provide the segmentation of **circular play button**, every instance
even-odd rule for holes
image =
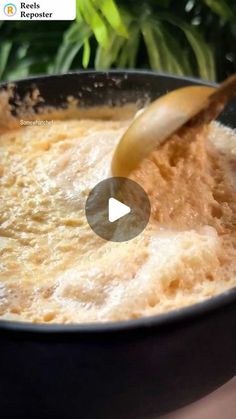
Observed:
[[[151,208],[147,194],[139,184],[129,179],[121,177],[113,177],[104,180],[97,184],[91,191],[87,199],[85,211],[88,223],[93,231],[99,236],[106,240],[117,242],[121,242],[130,240],[142,232],[146,226],[149,220]]]

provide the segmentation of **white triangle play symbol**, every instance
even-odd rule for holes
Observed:
[[[114,222],[119,219],[123,217],[131,212],[131,208],[114,198],[109,198],[108,205],[108,216],[109,222]]]

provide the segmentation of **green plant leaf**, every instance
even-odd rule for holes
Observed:
[[[103,48],[99,45],[96,52],[95,63],[95,68],[99,70],[108,69],[114,64],[118,56],[120,50],[122,46],[125,42],[125,38],[118,35],[113,31],[112,33],[112,30],[109,37],[110,39],[108,48]]]
[[[166,28],[165,29],[164,23],[160,22],[157,18],[155,19],[145,21],[142,26],[143,30],[142,31],[146,45],[148,53],[150,64],[152,69],[180,75],[186,74],[191,74],[191,68],[187,66],[185,61],[184,56],[185,51],[183,51],[178,43]]]
[[[65,33],[63,41],[66,43],[71,43],[80,41],[85,39],[91,35],[93,33],[92,32],[88,25],[84,22],[79,22],[81,23],[75,22],[74,22]]]
[[[162,68],[162,60],[161,53],[156,42],[153,29],[152,27],[146,19],[141,25],[141,31],[143,36],[147,51],[149,59],[150,66],[152,70],[159,70],[159,72]]]
[[[169,50],[169,54],[171,57],[173,71],[175,74],[184,75],[191,75],[193,74],[188,58],[187,51],[186,50],[171,32],[170,30],[163,25],[162,26],[161,30],[164,38],[164,41]]]
[[[98,43],[104,48],[108,48],[109,43],[108,30],[108,29],[102,18],[100,16],[93,5],[92,0],[78,0],[77,3],[77,7],[80,12],[80,17],[82,14],[82,16],[89,25],[93,31]]]
[[[30,73],[31,66],[37,63],[37,57],[26,57],[20,60],[18,58],[18,51],[15,57],[15,61],[9,62],[7,76],[7,80],[11,81],[25,77],[27,77]]]
[[[122,9],[122,17],[124,24],[127,29],[129,34],[128,39],[120,35],[116,32],[110,27],[108,32],[109,36],[109,44],[107,49],[103,48],[99,45],[96,52],[95,63],[95,69],[107,69],[113,66],[113,65],[118,66],[122,66],[119,61],[120,54],[124,52],[125,55],[128,47],[129,49],[129,42],[131,42],[132,36],[130,32],[130,28],[133,22],[134,18],[128,13]],[[137,29],[137,22],[135,26]],[[132,57],[131,60],[132,62]]]
[[[0,46],[0,78],[1,78],[5,70],[10,53],[12,46],[12,42],[10,41],[4,41]]]
[[[62,45],[58,54],[56,60],[54,68],[54,71],[60,73],[67,72],[70,68],[73,61],[75,57],[81,48],[82,48],[83,44],[81,41],[80,43],[66,44]]]
[[[227,2],[228,1],[222,0],[204,0],[205,4],[215,13],[227,20],[233,20],[235,17],[235,15],[232,9]]]
[[[160,52],[162,59],[162,66],[161,70],[166,72],[171,73],[182,75],[184,71],[183,67],[181,67],[180,60],[177,59],[176,56],[177,51],[173,51],[171,48],[170,39],[165,32],[164,27],[164,25],[159,22],[155,25],[154,32],[159,46]]]
[[[202,34],[197,30],[197,28],[179,19],[174,17],[168,13],[159,14],[159,18],[167,21],[176,26],[183,31],[193,51],[198,65],[199,73],[200,77],[207,80],[215,80],[216,75],[215,72],[215,63],[213,51],[204,39]]]
[[[83,51],[82,64],[84,68],[87,68],[89,63],[91,51],[90,47],[89,38],[86,38],[84,42]]]
[[[8,71],[8,75],[7,79],[8,81],[12,81],[20,79],[26,77],[30,74],[29,67],[29,62],[24,62],[26,63],[20,63],[22,64],[18,66],[13,69]]]
[[[122,22],[121,14],[114,0],[92,0],[95,6],[100,10],[111,26],[116,32],[122,36],[127,37],[128,37],[128,33],[125,25],[123,21]]]
[[[134,23],[129,29],[129,36],[128,40],[126,40],[121,48],[120,52],[116,61],[116,65],[121,68],[135,68],[137,61],[136,62],[140,38],[140,30],[136,23]]]
[[[182,28],[195,54],[196,59],[198,64],[200,77],[207,80],[215,80],[216,76],[215,71],[215,67],[214,56],[212,51],[208,44],[204,41],[203,36],[194,28],[189,25],[185,24]]]
[[[54,66],[50,68],[52,72],[59,72],[59,73],[68,71],[71,67],[72,63],[74,59],[81,49],[86,43],[87,39],[87,44],[84,51],[84,62],[86,65],[86,61],[89,60],[90,53],[90,49],[88,43],[89,38],[92,32],[88,26],[85,22],[77,23],[79,22],[74,22],[67,31],[64,35],[63,41],[61,45],[58,50],[56,57]]]

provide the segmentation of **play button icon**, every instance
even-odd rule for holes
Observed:
[[[108,218],[109,222],[114,222],[123,217],[131,212],[131,208],[114,198],[109,198],[108,211]]]
[[[121,177],[112,177],[99,182],[91,191],[87,199],[85,210],[88,223],[93,231],[99,236],[106,240],[117,242],[121,242],[130,240],[142,232],[148,223],[150,215],[150,203],[147,194],[139,184],[129,179]]]

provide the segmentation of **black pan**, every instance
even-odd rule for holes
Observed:
[[[38,325],[4,321],[0,321],[0,414],[2,419],[18,418],[41,419],[145,419],[157,417],[165,412],[173,410],[196,400],[217,388],[236,374],[236,288],[217,297],[202,303],[163,315],[123,322],[85,325]],[[32,85],[37,85],[47,105],[64,105],[68,95],[78,96],[82,104],[87,105],[135,101],[138,99],[155,98],[169,90],[182,86],[201,83],[199,80],[175,77],[148,72],[88,72],[35,78],[17,82],[17,94],[22,98]],[[233,101],[220,119],[228,125],[236,128],[236,101]]]

